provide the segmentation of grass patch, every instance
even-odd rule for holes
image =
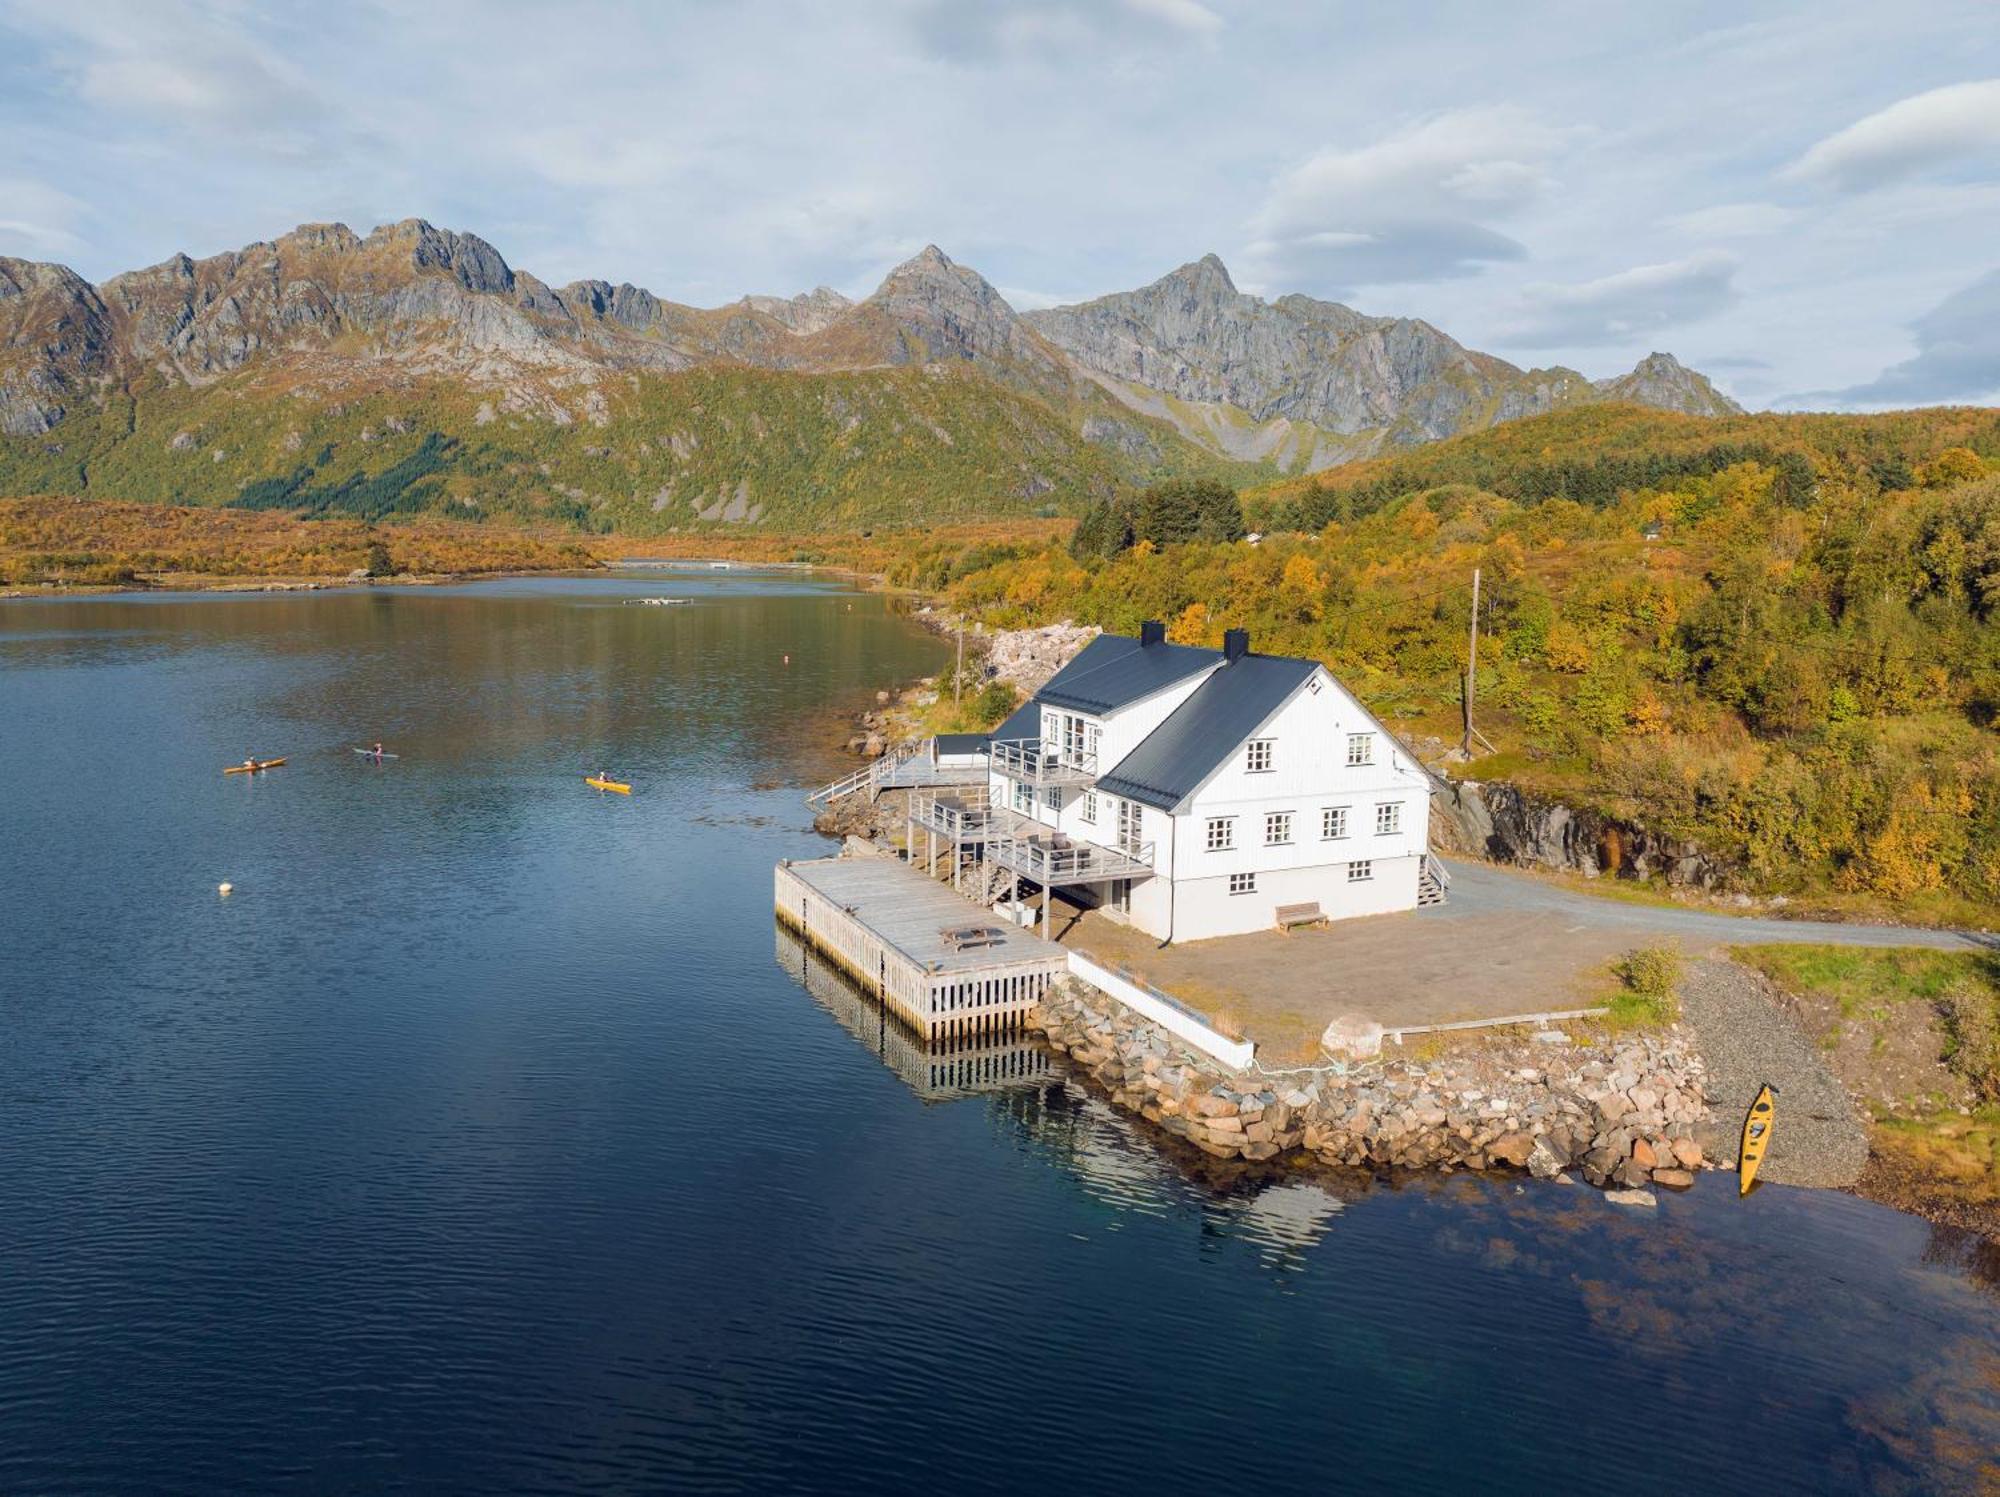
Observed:
[[[1617,985],[1604,999],[1608,1011],[1598,1022],[1607,1031],[1620,1032],[1661,1028],[1676,1022],[1680,1015],[1678,989],[1684,970],[1684,957],[1676,946],[1653,945],[1634,949],[1611,964],[1610,973]]]
[[[2000,1106],[1988,1106],[1976,1110],[1968,1117],[1952,1109],[1928,1117],[1878,1119],[1874,1129],[1874,1147],[1892,1164],[1920,1176],[1951,1199],[1973,1205],[2000,1205]]]
[[[1914,1000],[1935,1006],[1961,986],[1983,987],[1992,995],[2000,998],[2000,960],[1981,953],[1859,947],[1812,944],[1784,944],[1732,948],[1733,958],[1793,990],[1814,992],[1835,999],[1844,1018],[1883,1020],[1894,1007]]]

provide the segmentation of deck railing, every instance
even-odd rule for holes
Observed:
[[[1037,786],[1088,784],[1097,778],[1097,755],[1085,750],[1057,748],[1038,738],[993,741],[991,748],[991,768],[1008,777]]]
[[[942,784],[972,784],[985,779],[987,771],[983,763],[941,765],[934,737],[893,743],[878,757],[843,778],[815,790],[807,796],[807,805],[822,809],[852,794],[867,792],[871,799],[882,791]]]

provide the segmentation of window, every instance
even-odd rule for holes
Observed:
[[[1084,822],[1094,824],[1097,819],[1097,795],[1095,791],[1089,790],[1083,790],[1081,799],[1080,816]]]
[[[1208,818],[1205,827],[1205,846],[1208,851],[1228,850],[1234,847],[1234,818],[1228,817]]]
[[[1015,811],[1025,813],[1031,811],[1032,807],[1031,793],[1026,783],[1020,780],[1012,780],[1011,785],[1011,804]]]
[[[1323,840],[1336,840],[1344,838],[1348,835],[1348,807],[1344,806],[1322,808],[1322,830],[1321,835]]]
[[[1268,772],[1272,769],[1274,740],[1266,738],[1250,740],[1247,747],[1247,771],[1254,773]]]
[[[1085,750],[1091,766],[1095,765],[1099,752],[1101,740],[1101,729],[1099,725],[1093,723],[1087,725],[1085,737]]]
[[[1119,799],[1116,803],[1116,846],[1118,850],[1135,857],[1142,851],[1143,819],[1143,809],[1137,802]]]
[[[1228,892],[1232,895],[1252,894],[1256,891],[1256,873],[1247,872],[1231,874],[1229,878]]]
[[[1347,762],[1349,766],[1362,766],[1372,763],[1372,735],[1365,733],[1348,734],[1347,743]]]
[[[1044,803],[1050,810],[1060,812],[1063,803],[1061,787],[1049,786],[1043,790],[1043,797]]]
[[[1375,829],[1378,835],[1392,834],[1399,830],[1401,805],[1397,803],[1383,803],[1376,806]]]
[[[1364,860],[1351,862],[1347,866],[1347,882],[1353,882],[1372,881],[1372,862]]]
[[[1289,811],[1266,813],[1265,841],[1267,845],[1278,845],[1289,844],[1292,840],[1293,813]]]
[[[1085,751],[1086,725],[1082,718],[1072,715],[1064,715],[1061,720],[1061,733],[1062,755],[1065,763],[1079,764]]]

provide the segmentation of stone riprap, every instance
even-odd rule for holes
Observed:
[[[1428,1062],[1387,1052],[1380,1061],[1282,1072],[1237,1072],[1193,1051],[1167,1031],[1075,980],[1063,982],[1028,1020],[1052,1046],[1108,1090],[1112,1100],[1216,1158],[1262,1161],[1297,1149],[1331,1164],[1376,1169],[1520,1169],[1545,1180],[1571,1171],[1600,1187],[1687,1186],[1705,1162],[1694,1132],[1705,1117],[1704,1069],[1681,1028],[1589,1044],[1499,1041]]]

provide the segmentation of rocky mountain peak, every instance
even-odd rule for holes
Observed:
[[[1715,388],[1706,376],[1685,366],[1671,353],[1656,351],[1648,354],[1627,374],[1593,382],[1593,388],[1600,398],[1626,401],[1697,415],[1741,414],[1742,406]]]

